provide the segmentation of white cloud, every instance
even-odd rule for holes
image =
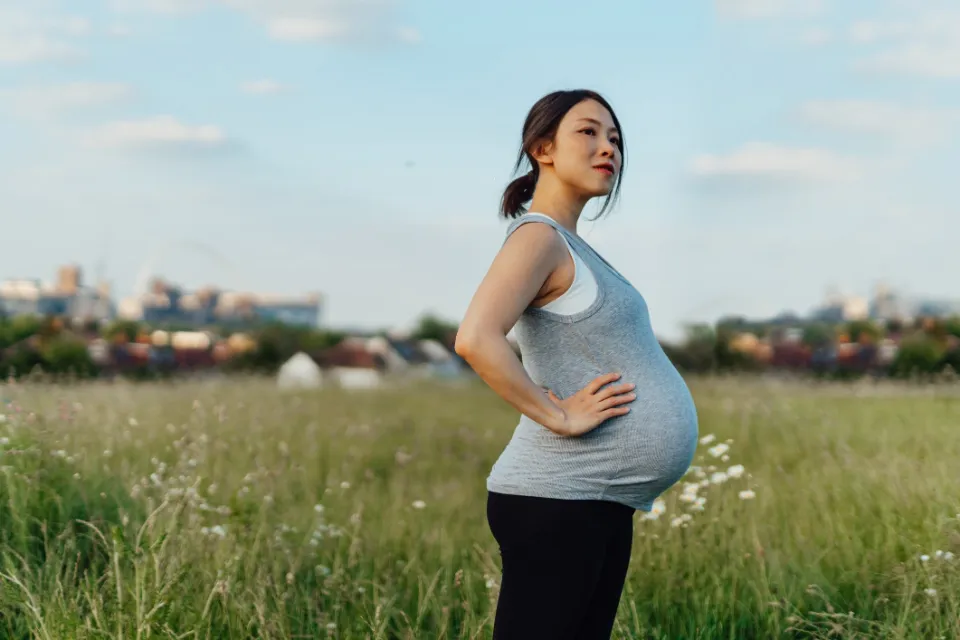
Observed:
[[[907,144],[924,144],[938,141],[948,135],[960,122],[960,109],[933,109],[904,106],[890,103],[856,100],[810,101],[801,106],[800,113],[804,119],[814,124],[840,131],[888,137]]]
[[[86,143],[93,146],[104,147],[180,147],[185,146],[218,147],[227,143],[227,137],[220,127],[213,125],[204,125],[194,126],[185,124],[171,116],[159,116],[142,120],[113,122],[92,131],[83,137]]]
[[[922,12],[914,18],[897,22],[861,21],[853,24],[850,30],[850,39],[860,45],[877,47],[876,51],[860,59],[856,66],[862,70],[907,74],[939,78],[960,78],[960,11],[951,10]]]
[[[744,178],[764,180],[794,180],[839,181],[851,179],[861,175],[860,167],[856,161],[826,149],[810,148],[790,148],[762,142],[751,142],[726,155],[701,154],[695,157],[690,164],[690,171],[696,176],[706,178]]]
[[[410,27],[400,27],[396,29],[397,38],[403,42],[411,44],[419,43],[422,39],[422,35],[417,29]]]
[[[939,46],[917,43],[904,46],[863,59],[857,66],[863,70],[900,73],[937,78],[960,78],[960,43]]]
[[[292,42],[312,42],[338,40],[385,42],[418,43],[422,35],[415,29],[399,25],[397,19],[398,2],[393,0],[113,0],[118,9],[129,10],[137,9],[165,13],[183,13],[211,7],[224,7],[247,15],[262,24],[270,37],[277,40]]]
[[[800,35],[800,39],[801,43],[810,46],[821,46],[829,43],[833,40],[834,36],[833,32],[829,29],[822,27],[813,27],[803,31]]]
[[[26,87],[17,89],[0,90],[0,102],[9,103],[15,110],[28,114],[55,112],[70,109],[104,105],[114,103],[130,97],[133,93],[132,86],[120,83],[106,83],[74,82],[60,85]]]
[[[268,79],[262,79],[242,83],[241,90],[246,93],[258,95],[263,95],[280,93],[287,89],[286,86],[274,80]]]
[[[815,15],[823,11],[823,0],[715,0],[716,8],[721,16],[742,19],[757,19],[793,16]]]
[[[129,37],[133,34],[133,30],[130,27],[120,24],[110,26],[107,30],[107,33],[111,36],[119,38],[124,38]]]
[[[268,33],[273,39],[287,41],[313,41],[334,39],[346,35],[349,31],[349,25],[343,22],[318,18],[277,18],[268,23]]]
[[[160,13],[181,13],[193,11],[205,8],[211,4],[210,0],[114,0],[112,4],[117,10],[126,11],[145,10]]]
[[[74,43],[75,39],[89,34],[91,30],[90,22],[83,17],[55,15],[49,12],[30,12],[16,6],[0,7],[0,64],[22,64],[55,60],[65,60],[82,56],[82,50]]]

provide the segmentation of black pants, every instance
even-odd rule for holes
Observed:
[[[634,509],[614,502],[594,500],[567,500],[488,493],[487,516],[491,531],[500,547],[503,572],[493,634],[495,640],[609,640],[612,631],[631,555]]]

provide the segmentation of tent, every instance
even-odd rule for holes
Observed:
[[[322,381],[321,369],[307,353],[298,352],[280,367],[277,377],[277,384],[280,389],[307,389],[320,388]]]

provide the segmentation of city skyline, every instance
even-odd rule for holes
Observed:
[[[813,308],[832,284],[846,291],[870,291],[878,282],[933,298],[955,297],[953,237],[960,223],[949,167],[960,165],[955,135],[960,122],[960,12],[947,1],[728,0],[648,7],[623,2],[592,10],[571,2],[517,6],[497,1],[476,12],[434,1],[373,2],[362,11],[346,1],[239,0],[4,0],[0,5],[0,171],[0,207],[16,212],[5,230],[15,239],[0,250],[0,275],[50,274],[64,256],[93,274],[102,269],[118,299],[133,294],[147,260],[174,282],[290,294],[317,289],[326,295],[325,321],[334,326],[407,326],[426,311],[458,321],[501,242],[506,224],[495,217],[499,196],[510,175],[525,110],[547,90],[587,86],[607,94],[623,124],[628,153],[622,204],[606,219],[581,225],[581,234],[645,294],[658,335],[676,336],[685,322],[706,321],[731,313],[760,317]]]

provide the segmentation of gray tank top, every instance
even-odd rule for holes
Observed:
[[[590,306],[576,314],[562,315],[531,306],[524,311],[514,329],[525,369],[536,384],[549,388],[560,398],[570,397],[602,373],[621,372],[622,378],[613,384],[635,383],[637,397],[629,413],[606,420],[591,432],[579,437],[562,437],[522,414],[512,437],[487,477],[487,489],[493,492],[564,499],[589,499],[615,501],[642,511],[650,511],[654,500],[683,476],[692,462],[698,439],[698,415],[687,385],[665,354],[653,332],[645,299],[631,284],[584,241],[546,216],[525,214],[511,223],[506,232],[506,238],[522,225],[538,221],[556,228],[593,273],[598,284],[598,295]]]

